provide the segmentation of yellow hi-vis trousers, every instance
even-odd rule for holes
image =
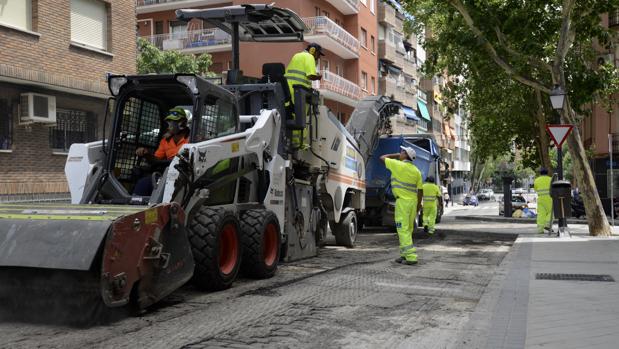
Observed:
[[[417,211],[417,199],[408,200],[402,199],[396,199],[395,208],[395,222],[399,240],[400,256],[411,262],[417,261],[416,250],[413,245],[412,235]]]
[[[550,195],[546,194],[547,195],[539,195],[537,201],[537,228],[539,233],[544,233],[544,227],[550,228],[551,222],[551,215],[553,203]]]
[[[429,234],[434,234],[435,230],[435,225],[437,214],[437,208],[436,203],[432,205],[423,205],[423,227],[427,226]]]

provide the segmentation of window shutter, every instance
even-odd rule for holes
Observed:
[[[107,50],[107,11],[106,4],[101,1],[95,0],[71,0],[71,40],[77,43],[86,45],[103,50]]]
[[[0,1],[0,23],[5,24],[19,28],[28,30],[32,30],[32,13],[31,0],[24,0],[18,1],[12,0],[14,1]]]

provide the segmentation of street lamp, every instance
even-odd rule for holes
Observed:
[[[555,85],[554,89],[550,92],[550,98],[553,109],[558,110],[562,110],[563,108],[564,103],[565,99],[565,92],[559,85]]]

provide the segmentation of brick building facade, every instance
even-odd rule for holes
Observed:
[[[134,74],[136,53],[135,32],[135,0],[24,0],[5,2],[0,15],[0,150],[0,196],[28,193],[60,193],[68,191],[63,169],[70,143],[98,140],[102,135],[105,102],[109,95],[105,78],[107,73]],[[40,97],[37,114],[45,114],[51,120],[33,123],[26,118],[33,114],[27,110],[34,104],[27,96],[33,93]],[[56,122],[51,122],[52,111],[56,112]],[[41,100],[49,108],[40,110]]]

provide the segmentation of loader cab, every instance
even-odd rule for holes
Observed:
[[[116,96],[112,130],[106,150],[105,171],[101,171],[101,177],[95,181],[90,180],[89,183],[97,183],[84,198],[84,202],[116,204],[138,204],[157,203],[161,201],[165,179],[171,159],[160,159],[151,163],[136,155],[136,150],[141,147],[146,148],[150,154],[154,154],[167,130],[166,118],[170,109],[177,107],[184,108],[188,117],[188,143],[196,143],[238,132],[239,126],[238,108],[232,93],[196,75],[168,75],[112,76],[109,82],[111,93]],[[153,194],[146,196],[135,195],[134,190],[137,182],[143,178],[149,178],[152,182]],[[234,171],[234,162],[222,174]]]

